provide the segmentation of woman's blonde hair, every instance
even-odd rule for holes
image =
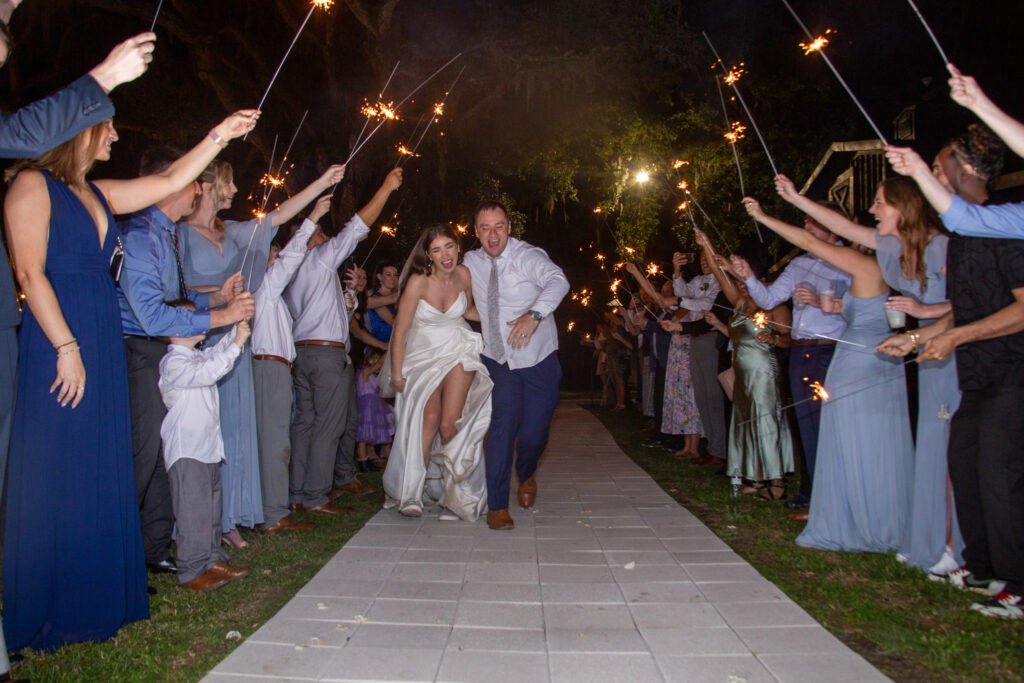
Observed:
[[[27,169],[46,170],[56,179],[68,185],[73,185],[83,180],[95,163],[96,154],[102,144],[112,119],[107,119],[77,134],[69,140],[38,156],[33,159],[16,161],[5,173],[4,178],[8,183],[20,172]],[[81,140],[86,140],[87,144],[83,145]]]
[[[223,189],[232,182],[233,176],[233,169],[230,163],[220,160],[213,160],[199,176],[197,180],[201,183],[210,183],[213,188],[213,198],[217,206],[223,201],[224,197]]]

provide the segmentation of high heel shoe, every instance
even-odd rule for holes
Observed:
[[[248,543],[243,539],[237,529],[231,529],[229,532],[222,534],[222,541],[225,545],[239,549],[247,547]]]

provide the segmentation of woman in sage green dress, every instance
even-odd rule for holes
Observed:
[[[779,387],[779,371],[772,346],[789,346],[789,331],[782,319],[789,311],[783,307],[766,312],[760,311],[749,296],[740,278],[734,280],[727,272],[731,267],[727,261],[716,254],[706,235],[698,229],[697,238],[709,263],[718,265],[712,270],[724,293],[736,311],[727,328],[716,320],[708,320],[732,340],[735,381],[726,474],[732,477],[740,476],[752,483],[742,490],[747,493],[759,492],[761,499],[778,500],[784,496],[784,475],[794,470],[793,444],[789,426],[781,407]]]

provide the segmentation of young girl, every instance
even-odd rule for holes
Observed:
[[[359,421],[357,437],[357,467],[362,471],[370,471],[371,454],[374,446],[380,445],[380,455],[385,458],[388,456],[395,431],[395,421],[393,408],[380,397],[376,378],[385,360],[385,355],[381,350],[368,347],[364,355],[363,364],[356,377],[356,381]]]

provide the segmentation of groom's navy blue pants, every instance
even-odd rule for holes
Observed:
[[[495,386],[492,392],[492,412],[486,448],[486,467],[489,510],[508,509],[512,463],[515,458],[517,479],[521,482],[533,476],[540,458],[547,444],[551,419],[559,398],[559,383],[562,374],[556,351],[552,353],[534,366],[511,370],[506,363],[499,364],[492,359],[481,356]]]

